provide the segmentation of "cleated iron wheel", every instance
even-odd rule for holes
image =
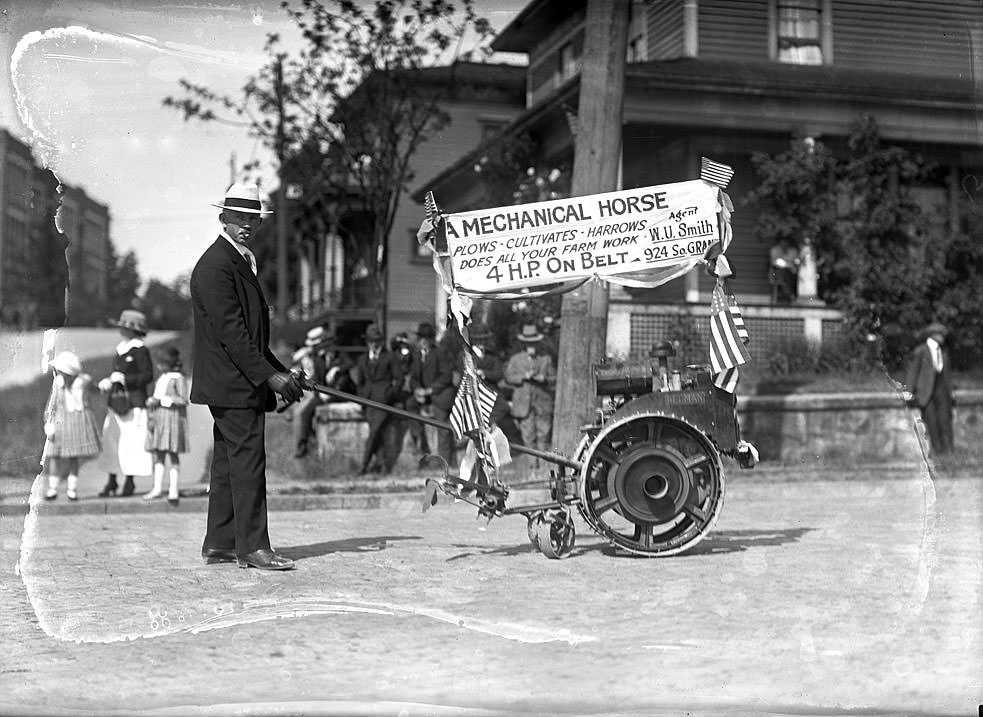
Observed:
[[[575,544],[575,531],[572,516],[564,511],[556,511],[548,513],[544,513],[538,523],[538,537],[536,544],[539,550],[546,556],[552,559],[562,558],[569,554]]]
[[[602,428],[584,455],[580,486],[580,510],[585,520],[594,530],[617,546],[632,553],[645,556],[662,556],[676,554],[698,543],[711,528],[721,510],[724,493],[724,478],[717,450],[704,433],[679,418],[647,413],[622,419]]]

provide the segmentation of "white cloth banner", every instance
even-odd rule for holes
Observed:
[[[717,212],[719,188],[702,180],[688,181],[557,200],[451,214],[445,215],[447,244],[452,264],[454,284],[464,292],[493,293],[598,277],[611,280],[654,271],[676,275],[676,266],[682,274],[703,258],[707,249],[720,240]]]

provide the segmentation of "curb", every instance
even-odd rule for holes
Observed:
[[[333,483],[329,484],[315,482],[285,486],[268,492],[268,511],[292,511],[395,508],[417,503],[422,510],[424,478],[420,477],[397,483],[382,484],[369,482]],[[761,466],[746,471],[728,470],[725,475],[728,483],[760,482],[789,483],[803,481],[834,481],[901,480],[924,471],[924,465],[916,463],[896,463],[892,464],[816,467],[806,467],[789,464]],[[54,502],[39,501],[38,513],[42,515],[104,515],[198,513],[207,511],[207,493],[203,493],[182,496],[179,505],[173,507],[164,500],[144,501],[139,496],[106,498],[83,496],[76,502],[68,502],[62,492]],[[0,501],[0,516],[27,515],[29,484],[25,484],[22,498],[8,493]],[[523,486],[510,491],[510,506],[547,501],[545,482],[543,488],[530,488]],[[971,466],[955,467],[955,478],[977,469]]]

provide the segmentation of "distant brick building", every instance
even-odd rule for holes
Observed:
[[[58,182],[52,173],[36,164],[29,147],[0,127],[0,324],[5,328],[29,329],[46,326],[59,326],[66,323],[66,311],[79,314],[80,324],[99,319],[107,299],[109,267],[112,255],[109,234],[110,219],[108,207],[88,197],[82,189],[63,184],[59,195]]]

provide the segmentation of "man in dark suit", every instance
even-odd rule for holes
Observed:
[[[381,403],[392,405],[398,397],[403,381],[403,372],[399,358],[384,347],[384,335],[377,326],[373,324],[366,329],[364,337],[368,349],[357,361],[355,371],[358,392],[360,396]],[[396,444],[397,438],[402,438],[393,416],[382,409],[366,407],[364,411],[369,430],[365,445],[361,470],[362,475],[373,469],[373,457],[381,453],[377,468],[386,474],[390,474],[399,456],[399,448]]]
[[[905,398],[919,407],[923,421],[926,425],[932,450],[937,456],[949,453],[953,447],[952,408],[952,389],[948,371],[949,357],[943,346],[948,331],[941,323],[933,322],[920,333],[920,342],[912,351],[908,367]]]
[[[433,418],[447,422],[456,394],[456,390],[453,380],[458,358],[434,344],[435,330],[430,322],[421,322],[417,330],[417,346],[414,352],[411,367],[410,387],[421,413],[430,413]],[[438,430],[438,454],[452,467],[455,462],[454,438],[450,431]]]
[[[268,531],[266,491],[265,412],[275,409],[277,393],[290,404],[303,396],[302,387],[270,350],[269,308],[256,275],[255,258],[249,247],[264,214],[256,185],[232,185],[219,207],[222,233],[200,258],[192,273],[190,283],[194,320],[194,358],[190,402],[208,405],[214,421],[207,526],[201,554],[206,563],[237,562],[239,566],[281,571],[295,567],[293,561],[272,551]]]

